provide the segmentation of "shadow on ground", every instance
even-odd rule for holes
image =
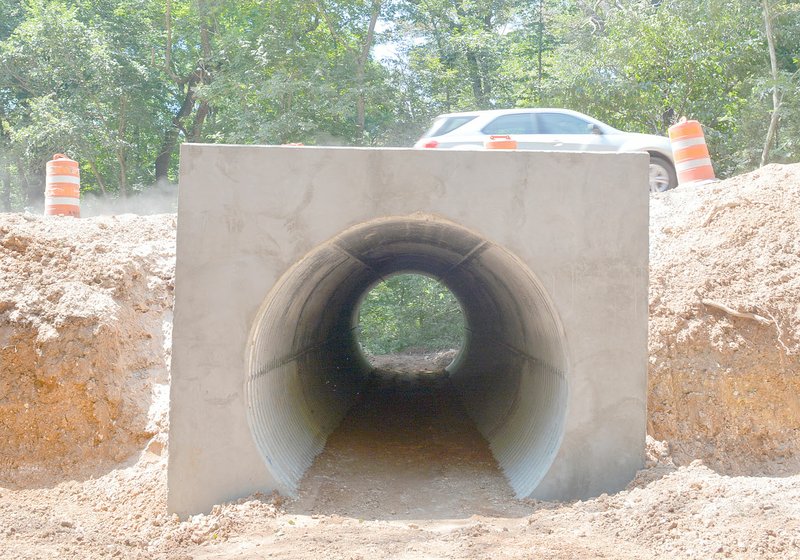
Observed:
[[[532,505],[515,499],[486,442],[467,415],[459,400],[446,372],[403,373],[377,369],[371,376],[359,400],[330,437],[325,448],[301,481],[298,498],[286,505],[287,513],[337,515],[361,519],[404,520],[415,519],[461,519],[476,515],[491,517],[523,517],[535,510]]]

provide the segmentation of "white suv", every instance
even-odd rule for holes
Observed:
[[[650,156],[649,188],[651,192],[660,192],[676,187],[677,181],[670,142],[667,137],[644,134],[623,132],[581,113],[563,109],[537,108],[531,109],[490,110],[444,114],[437,117],[430,128],[416,144],[414,148],[463,149],[482,149],[486,140],[495,135],[508,135],[517,141],[518,149],[553,151],[583,151],[648,152]]]

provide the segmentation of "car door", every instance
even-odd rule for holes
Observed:
[[[498,116],[492,120],[481,129],[481,133],[485,135],[485,139],[488,140],[489,136],[506,135],[517,141],[517,145],[518,149],[543,149],[542,139],[538,138],[533,112],[514,112]]]
[[[537,112],[535,116],[535,126],[541,143],[545,144],[549,150],[562,151],[615,151],[616,148],[602,131],[591,122],[569,113],[555,112]]]

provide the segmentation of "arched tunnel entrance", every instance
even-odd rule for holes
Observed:
[[[466,340],[457,358],[448,368],[449,380],[466,412],[486,440],[515,494],[527,497],[548,471],[563,437],[568,391],[565,337],[552,304],[530,269],[509,251],[452,222],[428,214],[377,219],[351,228],[311,251],[274,284],[253,325],[245,389],[249,423],[255,442],[280,491],[294,496],[300,478],[363,390],[373,369],[359,349],[356,329],[358,305],[368,290],[385,277],[400,272],[416,272],[432,276],[447,286],[461,303],[466,322]]]
[[[644,462],[647,381],[648,231],[647,153],[571,153],[491,150],[479,151],[209,145],[187,144],[181,147],[174,323],[171,372],[168,509],[181,515],[209,511],[213,504],[275,489],[293,495],[316,456],[323,463],[326,441],[335,441],[370,388],[371,368],[358,349],[355,327],[358,303],[376,282],[398,272],[420,273],[441,280],[462,304],[467,336],[458,358],[448,368],[446,382],[461,411],[497,473],[498,467],[516,496],[564,500],[589,497],[624,488]],[[408,400],[410,413],[422,410],[428,389],[420,384],[399,397]]]

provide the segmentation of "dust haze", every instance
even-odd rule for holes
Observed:
[[[178,183],[161,182],[152,186],[138,190],[126,197],[105,197],[88,194],[82,195],[80,204],[82,217],[91,217],[107,215],[133,214],[138,215],[151,215],[177,212],[178,190]]]

